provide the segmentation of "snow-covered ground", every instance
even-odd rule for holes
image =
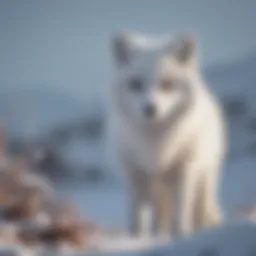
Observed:
[[[50,256],[102,256],[162,256],[242,256],[254,256],[256,252],[256,223],[252,221],[241,221],[226,224],[212,229],[201,231],[196,234],[173,241],[169,242],[146,239],[134,239],[123,237],[102,240],[98,239],[99,250],[88,252],[79,251],[71,252],[67,250],[59,251],[51,251],[45,248],[38,248],[34,250],[23,248],[4,245],[0,247],[0,256],[13,255]]]
[[[160,255],[189,256],[251,256],[255,255],[256,251],[256,227],[255,222],[245,221],[243,222],[233,223],[227,224],[215,229],[209,230],[204,231],[191,237],[181,239],[172,244],[167,246],[164,248],[157,248],[149,252],[149,255]]]

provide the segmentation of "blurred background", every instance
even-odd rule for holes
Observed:
[[[198,39],[202,70],[209,85],[222,102],[228,124],[230,146],[224,170],[220,194],[223,208],[227,209],[243,202],[256,203],[256,77],[256,40],[255,25],[256,0],[220,0],[210,1],[200,0],[188,1],[174,0],[142,1],[56,0],[1,0],[0,5],[0,121],[5,130],[6,144],[6,153],[9,157],[21,154],[25,155],[33,171],[44,174],[53,181],[58,196],[72,198],[79,206],[84,214],[101,224],[108,226],[125,226],[127,222],[127,206],[125,189],[115,174],[119,170],[109,170],[106,165],[104,126],[105,122],[104,103],[105,88],[111,81],[111,58],[109,50],[109,40],[116,30],[126,28],[150,34],[163,34],[181,32],[193,33]]]

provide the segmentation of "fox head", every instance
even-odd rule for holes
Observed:
[[[114,61],[115,73],[115,80],[111,90],[111,97],[118,106],[118,108],[135,122],[142,123],[147,125],[160,123],[167,119],[171,118],[189,101],[189,96],[194,89],[197,79],[198,70],[197,67],[197,57],[195,40],[189,36],[178,36],[175,38],[159,39],[155,39],[129,32],[122,32],[115,35],[112,40],[112,53]]]

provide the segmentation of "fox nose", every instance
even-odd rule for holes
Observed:
[[[155,105],[151,104],[147,104],[144,108],[144,113],[147,117],[151,118],[155,116],[156,114],[156,110],[157,110]]]

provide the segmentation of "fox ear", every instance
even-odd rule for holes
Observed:
[[[116,63],[119,65],[123,65],[128,64],[132,57],[132,50],[133,46],[132,39],[132,33],[130,32],[124,31],[120,31],[119,33],[118,31],[112,39],[111,45],[112,49],[112,54]]]
[[[195,38],[189,35],[182,35],[175,39],[172,46],[173,46],[173,52],[176,59],[180,64],[194,64],[194,63],[196,59],[196,43]]]

